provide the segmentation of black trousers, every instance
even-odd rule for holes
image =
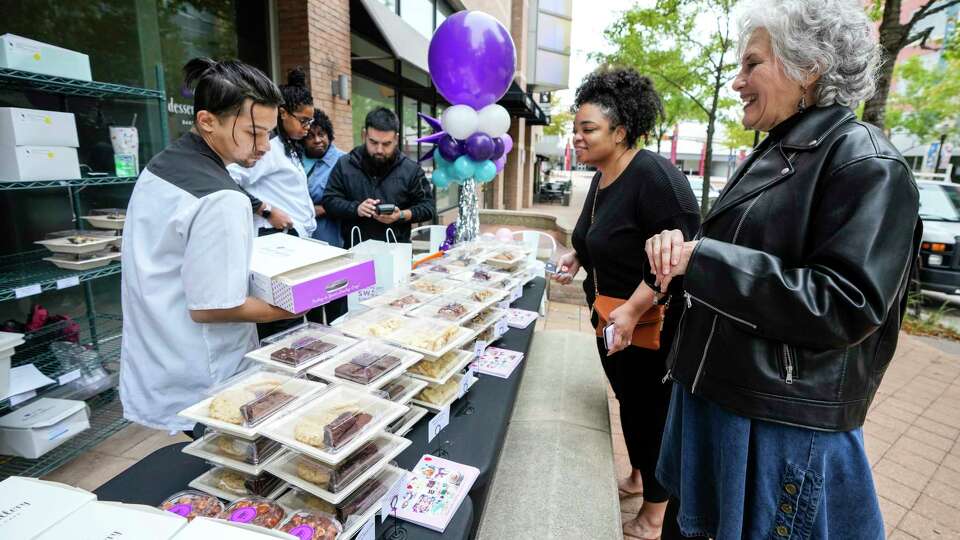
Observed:
[[[632,346],[608,358],[602,338],[596,338],[604,370],[619,403],[621,425],[631,465],[640,472],[643,480],[644,500],[654,503],[660,503],[668,500],[669,495],[656,478],[655,474],[671,392],[671,385],[661,383],[666,373],[665,358],[669,348],[669,341],[664,341],[661,350],[655,351]]]

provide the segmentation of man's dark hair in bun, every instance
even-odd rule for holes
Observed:
[[[658,119],[663,113],[662,105],[653,83],[648,77],[641,76],[635,69],[605,66],[598,69],[586,77],[576,92],[574,109],[578,109],[583,105],[589,103],[598,106],[609,120],[612,130],[622,125],[626,132],[625,142],[629,148],[633,148],[639,138],[653,132]]]

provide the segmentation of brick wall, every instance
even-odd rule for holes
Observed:
[[[341,149],[347,151],[353,147],[352,132],[352,108],[346,99],[332,97],[332,82],[340,75],[351,77],[350,46],[350,0],[277,0],[279,65],[281,78],[285,78],[287,70],[300,65],[306,70],[315,104],[330,116],[335,132],[336,139],[335,144]]]

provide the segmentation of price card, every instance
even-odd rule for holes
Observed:
[[[406,474],[404,474],[395,482],[384,496],[382,502],[380,514],[381,518],[381,522],[387,518],[392,513],[396,511],[401,492],[404,491],[407,481]],[[358,536],[358,538],[362,538],[362,536]],[[371,519],[372,524],[373,519]]]
[[[450,412],[449,404],[441,410],[429,421],[428,430],[428,444],[449,424]]]
[[[495,323],[494,331],[494,335],[499,338],[506,334],[509,329],[508,323],[506,318],[502,318]]]
[[[458,390],[458,399],[462,398],[468,391],[474,379],[474,369],[471,367],[461,379]]]
[[[479,357],[487,349],[488,343],[482,340],[477,340],[475,343],[474,352],[475,356]]]
[[[27,392],[26,392],[12,396],[9,399],[11,407],[16,406],[33,398],[37,396],[37,392],[32,390]]]
[[[375,519],[373,516],[361,529],[355,538],[358,540],[375,540]]]
[[[73,287],[78,286],[80,282],[78,276],[73,276],[67,278],[61,279],[56,282],[57,290],[60,290]]]
[[[510,301],[512,302],[522,297],[523,293],[523,286],[521,285],[512,290],[510,298]]]
[[[81,369],[77,369],[60,376],[58,380],[59,385],[64,385],[76,380],[80,378],[81,374]]]
[[[498,308],[503,309],[508,309],[510,308],[511,300],[508,300],[510,299],[499,302],[497,305]]]
[[[27,286],[18,288],[14,290],[15,296],[18,299],[20,299],[39,294],[43,291],[40,284],[34,284]]]

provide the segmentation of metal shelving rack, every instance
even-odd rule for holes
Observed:
[[[103,267],[84,271],[62,270],[41,259],[50,254],[45,250],[32,250],[0,258],[0,302],[77,286],[82,286],[88,315],[74,322],[80,323],[79,342],[98,352],[93,363],[119,368],[122,321],[118,315],[98,314],[95,307],[91,282],[96,279],[119,274],[121,269],[120,262],[115,262]],[[77,435],[59,447],[36,460],[0,455],[0,479],[13,475],[39,477],[48,474],[126,426],[115,387],[116,373],[111,376],[109,389],[87,399],[91,412],[91,428]],[[109,83],[86,81],[0,68],[0,90],[36,91],[61,95],[61,110],[69,110],[67,96],[84,98],[155,101],[159,111],[161,140],[166,142],[169,137],[165,116],[165,87],[162,66],[156,65],[158,89],[141,88]],[[28,335],[26,344],[19,346],[13,358],[13,366],[32,364],[56,382],[38,390],[38,394],[49,393],[56,395],[86,366],[70,363],[64,364],[51,350],[50,343],[59,340],[67,323],[56,323]],[[91,176],[82,178],[38,181],[0,181],[0,191],[64,188],[70,198],[76,229],[84,229],[78,194],[87,187],[135,183],[136,177]],[[0,399],[0,415],[11,411],[11,402]]]

